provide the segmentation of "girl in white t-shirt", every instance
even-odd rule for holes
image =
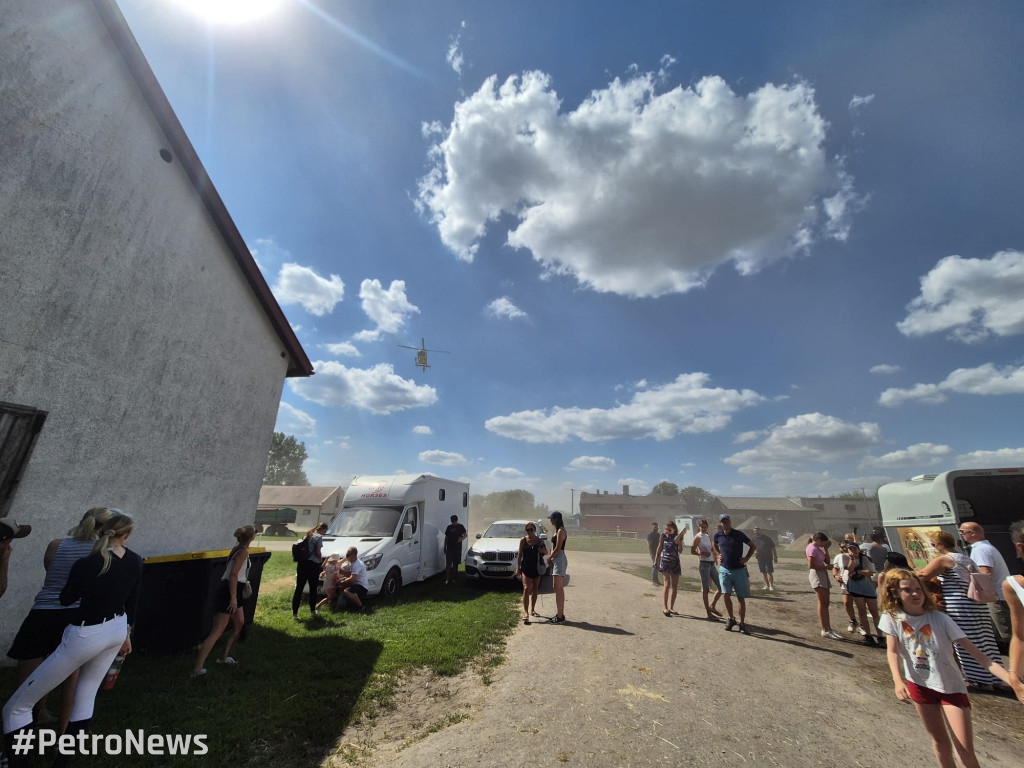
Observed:
[[[936,608],[934,601],[913,572],[903,569],[893,569],[887,573],[882,586],[881,605],[883,613],[879,628],[887,637],[887,656],[897,698],[903,702],[913,702],[926,729],[931,737],[940,768],[955,768],[954,751],[963,768],[980,768],[974,750],[970,705],[965,682],[952,648],[955,643],[972,655],[984,669],[1009,684],[1009,676],[1005,669],[980,651],[950,617]]]

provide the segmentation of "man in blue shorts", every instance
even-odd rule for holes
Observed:
[[[749,559],[756,551],[756,547],[743,532],[732,528],[730,515],[724,514],[718,518],[722,529],[714,534],[713,547],[719,567],[720,584],[729,618],[725,626],[725,631],[730,631],[737,623],[734,617],[731,593],[735,591],[738,603],[739,631],[744,634],[749,634],[745,624],[745,600],[750,596],[749,581],[746,564]],[[748,545],[749,549],[744,556],[744,545]]]

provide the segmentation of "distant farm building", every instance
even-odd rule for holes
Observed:
[[[295,519],[288,527],[295,531],[305,531],[322,523],[330,524],[340,509],[345,489],[338,486],[325,487],[319,486],[264,486],[260,489],[257,511],[257,523],[265,519],[269,522],[273,512],[291,511],[295,513]]]
[[[0,625],[0,643],[8,644],[43,580],[42,554],[48,540],[62,536],[92,505],[120,506],[138,519],[131,546],[144,557],[229,546],[233,529],[252,520],[285,378],[312,375],[311,364],[248,250],[113,0],[8,0],[0,17],[0,89],[4,99],[0,159],[0,500],[0,513],[34,526],[32,536],[15,544]]]
[[[630,495],[628,485],[624,485],[620,494],[581,492],[579,500],[580,515],[585,529],[597,531],[648,532],[651,528],[651,522],[657,522],[660,528],[665,522],[690,513],[684,501],[680,496],[645,495],[641,496]]]

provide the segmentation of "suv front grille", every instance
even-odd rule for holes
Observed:
[[[503,561],[510,562],[515,560],[517,556],[517,552],[501,552],[489,551],[482,554],[482,560],[489,561]]]

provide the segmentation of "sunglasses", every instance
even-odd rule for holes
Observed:
[[[526,530],[526,532],[535,532],[536,529],[533,527],[528,527],[524,530]]]

